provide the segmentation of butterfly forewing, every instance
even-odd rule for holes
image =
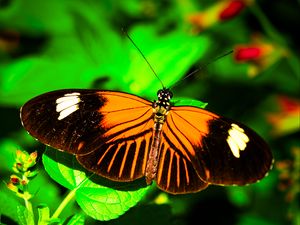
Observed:
[[[272,164],[272,154],[267,144],[254,131],[242,124],[198,108],[181,106],[183,107],[173,107],[171,114],[167,119],[167,123],[173,130],[177,129],[177,138],[179,143],[184,143],[188,146],[189,152],[193,154],[192,161],[194,168],[201,179],[211,184],[230,185],[242,185],[255,182],[263,178],[269,170]],[[178,123],[181,120],[180,126],[174,123],[175,119]],[[182,146],[177,149],[184,152]]]
[[[105,127],[99,126],[104,116],[97,111],[105,104],[107,100],[100,92],[96,92],[92,90],[59,90],[41,95],[27,102],[21,109],[21,119],[24,127],[30,134],[41,142],[55,148],[72,153],[77,153],[79,149],[84,153],[85,148],[80,148],[82,143],[102,136],[105,131]]]
[[[153,127],[151,102],[130,94],[118,92],[87,90],[63,90],[47,93],[39,96],[31,100],[24,105],[21,110],[21,119],[26,130],[34,137],[43,143],[60,150],[75,154],[79,162],[87,169],[110,179],[122,181],[127,181],[136,179],[143,176],[146,165],[147,154],[151,140],[152,129]]]

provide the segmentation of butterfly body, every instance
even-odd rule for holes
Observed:
[[[162,128],[165,121],[167,115],[171,107],[170,102],[171,99],[173,95],[168,89],[163,89],[158,91],[157,96],[158,94],[158,100],[153,102],[152,106],[153,110],[153,118],[154,122],[153,131],[153,137],[146,168],[145,175],[146,179],[146,183],[149,184],[155,179],[157,170],[157,165],[159,154],[159,150],[161,142],[161,140]]]
[[[243,185],[256,182],[264,177],[270,169],[273,160],[271,152],[265,141],[251,129],[240,123],[200,108],[189,106],[175,106],[171,105],[172,92],[165,88],[157,92],[158,99],[153,102],[131,94],[113,91],[75,89],[59,90],[40,95],[27,102],[21,109],[21,120],[25,129],[34,137],[43,143],[52,147],[75,155],[79,163],[88,170],[111,180],[126,182],[132,181],[144,177],[148,185],[154,180],[159,188],[170,193],[177,194],[195,192],[205,189],[209,184],[224,185]]]

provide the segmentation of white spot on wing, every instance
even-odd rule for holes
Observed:
[[[68,116],[72,113],[76,111],[78,109],[79,109],[78,105],[74,105],[72,106],[67,108],[61,111],[59,115],[58,120],[61,120]]]
[[[76,92],[72,93],[66,94],[62,97],[57,99],[56,102],[57,103],[56,107],[56,111],[59,112],[58,120],[61,120],[65,118],[74,112],[79,109],[79,107],[78,103],[81,101],[79,97],[80,93]]]
[[[238,146],[234,140],[231,136],[228,136],[227,141],[228,144],[230,148],[233,155],[237,158],[241,157],[240,156],[239,150]]]
[[[231,128],[228,131],[229,136],[227,138],[227,142],[233,155],[237,158],[241,157],[240,156],[240,151],[241,151],[245,150],[249,141],[249,139],[247,135],[245,134],[244,130],[237,125],[235,124],[231,124]]]

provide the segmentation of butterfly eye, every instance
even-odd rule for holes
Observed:
[[[158,89],[157,96],[160,97],[163,95],[164,92],[161,88],[159,91]]]

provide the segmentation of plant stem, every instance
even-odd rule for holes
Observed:
[[[66,206],[74,197],[76,193],[77,188],[76,190],[76,188],[74,189],[67,194],[67,195],[58,207],[52,216],[51,219],[58,218],[61,213]]]
[[[27,218],[27,225],[33,225],[35,224],[34,220],[34,216],[33,209],[31,202],[28,200],[30,199],[24,198],[25,206],[27,210],[28,214],[26,218]]]

